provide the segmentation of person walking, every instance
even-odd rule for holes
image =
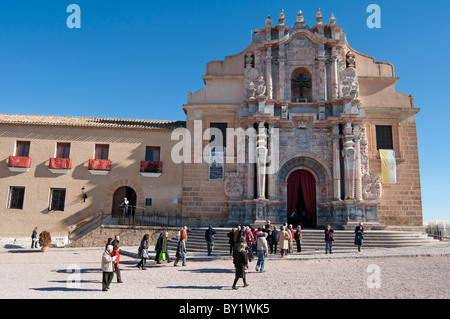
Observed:
[[[296,229],[294,234],[294,238],[296,242],[297,246],[297,252],[301,252],[302,238],[302,230],[300,225],[298,225]]]
[[[233,259],[233,263],[235,267],[235,278],[233,284],[232,289],[236,290],[237,289],[236,285],[240,277],[241,278],[243,279],[244,286],[242,287],[246,287],[249,285],[246,281],[246,273],[245,271],[248,267],[248,262],[249,264],[248,257],[246,250],[247,246],[246,243],[242,243],[239,247],[234,255]]]
[[[332,253],[332,244],[334,240],[334,239],[333,235],[334,231],[329,224],[328,224],[325,230],[325,242],[326,246],[325,249],[325,254],[329,253],[327,252],[329,251],[331,255]]]
[[[112,245],[113,239],[114,238],[109,238],[108,237],[107,242],[105,246],[105,251],[106,249],[109,245],[114,246]]]
[[[149,235],[147,234],[146,233],[141,241],[138,251],[138,257],[142,258],[141,259],[141,261],[135,266],[139,268],[140,268],[141,266],[142,270],[146,270],[145,265],[146,267],[146,261],[149,257],[148,252],[148,245]]]
[[[263,233],[257,240],[256,245],[258,260],[256,266],[256,271],[264,272],[265,262],[265,257],[266,257],[268,253],[268,249],[267,238],[268,234],[267,233]]]
[[[112,255],[116,257],[114,264],[114,273],[116,274],[116,278],[118,283],[122,283],[120,270],[119,266],[120,254],[119,249],[119,245],[117,244],[116,243],[113,247]]]
[[[252,251],[254,240],[254,236],[252,231],[251,228],[247,226],[245,230],[245,239],[248,246]]]
[[[108,245],[106,249],[103,254],[102,259],[101,265],[102,271],[102,291],[106,291],[110,288],[109,287],[114,275],[113,270],[114,272],[114,263],[116,259],[116,257],[112,255],[113,247],[112,245]]]
[[[216,232],[211,225],[210,225],[208,229],[205,232],[205,239],[207,244],[207,248],[208,256],[211,256],[212,251],[214,247],[214,236],[216,233]]]
[[[358,223],[360,224],[355,228],[355,237],[354,244],[358,246],[358,252],[362,251],[361,250],[361,246],[363,246],[364,230],[364,228],[362,223]]]
[[[168,232],[161,232],[160,236],[155,247],[156,252],[155,259],[155,260],[157,264],[161,264],[162,261],[167,261],[168,264],[170,261],[167,245],[168,239]]]
[[[290,232],[287,231],[285,226],[281,226],[281,230],[278,234],[277,237],[279,242],[279,246],[282,258],[286,257],[286,251],[287,251],[289,247],[289,243],[290,237],[291,237]]]
[[[235,246],[234,252],[237,252],[241,244],[242,240],[243,239],[245,243],[245,233],[246,227],[244,226],[238,226],[234,236]]]
[[[31,246],[32,250],[34,248],[39,248],[37,247],[38,241],[38,235],[37,233],[38,227],[35,227],[32,233],[32,237],[31,235],[32,241]]]
[[[230,248],[230,254],[233,254],[234,250],[235,243],[234,238],[234,234],[236,230],[234,227],[227,235],[227,236],[229,239],[228,244],[229,242]]]
[[[183,234],[180,234],[180,240],[179,240],[176,252],[176,258],[174,264],[175,268],[177,266],[180,259],[182,259],[182,266],[186,266],[186,251],[185,238]]]

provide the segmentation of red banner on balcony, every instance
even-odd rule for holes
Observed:
[[[31,157],[19,156],[9,156],[8,162],[8,166],[11,167],[29,168],[30,166],[31,161]]]
[[[50,158],[49,164],[49,168],[52,169],[70,169],[71,167],[71,159],[69,158]]]
[[[141,170],[145,171],[146,172],[161,172],[162,168],[162,162],[156,161],[141,161]]]
[[[96,159],[89,159],[89,163],[88,168],[90,170],[110,170],[111,165],[111,161],[110,160]]]

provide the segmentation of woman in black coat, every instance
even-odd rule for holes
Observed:
[[[147,233],[143,238],[141,242],[140,246],[138,250],[138,257],[142,258],[141,259],[141,261],[135,266],[139,268],[142,267],[142,270],[145,270],[146,261],[149,257],[148,252],[148,244],[149,236]]]
[[[236,285],[239,278],[243,278],[244,287],[247,287],[248,285],[246,281],[246,275],[245,271],[248,267],[248,256],[246,250],[246,244],[244,243],[239,246],[239,249],[236,251],[234,255],[233,262],[235,266],[235,279],[233,284],[232,289],[237,289]]]
[[[228,244],[229,242],[230,248],[230,253],[231,255],[234,251],[235,244],[234,237],[234,233],[236,230],[234,227],[227,235],[227,236],[229,239]]]
[[[361,222],[355,229],[355,237],[354,244],[358,246],[358,252],[362,251],[361,250],[361,246],[363,245],[363,241],[364,231],[363,225]]]

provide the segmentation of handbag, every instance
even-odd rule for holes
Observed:
[[[160,255],[160,261],[166,261],[166,253],[165,252],[161,252]]]

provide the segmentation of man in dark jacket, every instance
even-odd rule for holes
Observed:
[[[210,256],[212,252],[214,245],[214,236],[216,233],[212,226],[209,226],[205,233],[205,239],[207,243],[208,256]]]
[[[270,248],[270,252],[276,254],[277,250],[278,242],[278,235],[279,231],[274,227],[274,229],[270,232],[268,237],[268,241]]]

